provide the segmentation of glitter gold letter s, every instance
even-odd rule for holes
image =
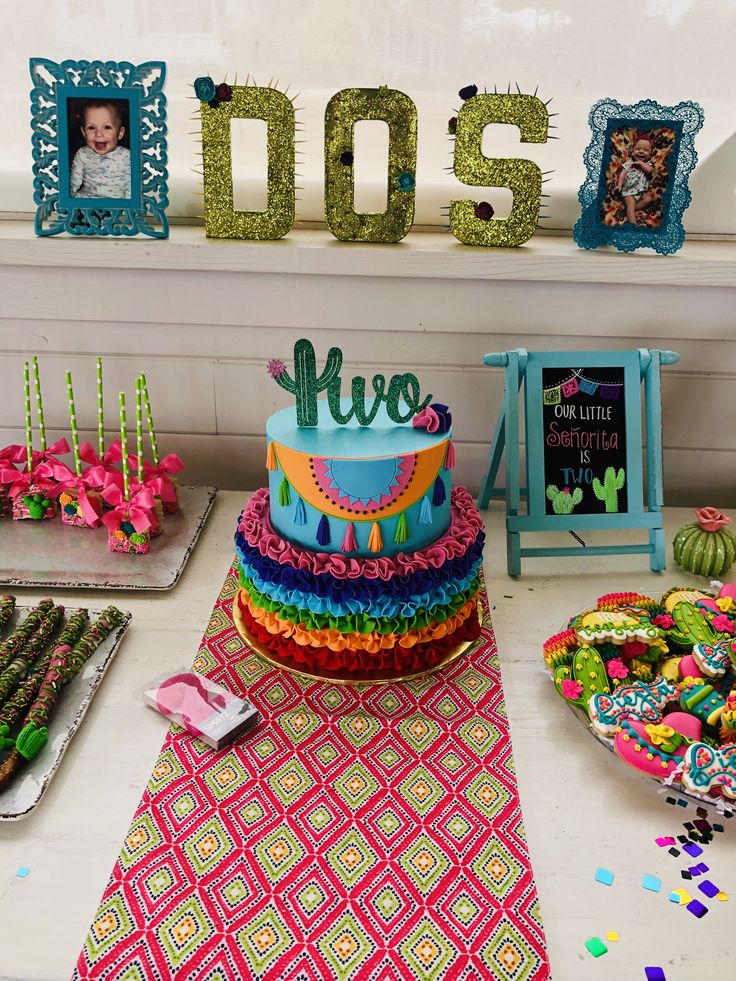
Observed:
[[[463,244],[493,246],[519,246],[530,239],[537,225],[541,200],[542,172],[534,162],[518,158],[502,159],[487,158],[482,153],[482,136],[485,126],[491,123],[503,123],[517,126],[523,143],[545,143],[548,136],[549,117],[545,104],[534,96],[522,94],[494,94],[476,94],[465,101],[457,117],[454,158],[454,174],[461,182],[473,186],[508,187],[513,193],[513,208],[507,219],[480,219],[475,212],[476,202],[468,200],[452,200],[450,208],[450,227],[454,236]]]

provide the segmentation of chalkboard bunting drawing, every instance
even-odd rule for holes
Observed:
[[[520,576],[522,557],[648,553],[652,570],[665,569],[665,547],[661,510],[663,504],[660,366],[677,363],[679,356],[675,352],[654,350],[594,352],[530,352],[519,350],[485,355],[484,364],[505,368],[504,397],[481,484],[479,507],[487,510],[491,497],[506,498],[507,568],[510,576]],[[590,529],[613,530],[645,528],[649,542],[632,544],[617,544],[587,546],[579,533]],[[524,548],[521,544],[521,532],[568,531],[580,545]],[[506,457],[505,488],[495,489],[495,482],[504,452]],[[646,459],[646,503],[644,495],[643,455]],[[524,411],[524,432],[520,432],[520,406]],[[522,466],[520,442],[526,446],[526,458]],[[642,419],[641,384],[644,388],[644,415]]]

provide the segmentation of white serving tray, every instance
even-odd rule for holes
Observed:
[[[175,514],[164,516],[164,533],[152,541],[150,552],[144,556],[109,552],[107,544],[107,529],[103,526],[94,530],[67,526],[59,519],[13,521],[9,516],[0,518],[0,586],[37,588],[167,590],[177,583],[213,505],[217,492],[216,487],[178,487],[182,509]]]
[[[131,613],[124,613],[124,619],[97,648],[78,674],[63,688],[50,718],[48,742],[34,759],[23,768],[0,794],[0,822],[24,819],[40,801],[61,763],[63,756],[79,726],[100,683],[119,646],[131,620]],[[4,638],[15,630],[18,623],[31,611],[32,607],[17,607],[3,633]],[[89,622],[94,622],[103,610],[89,610]],[[66,612],[71,613],[75,609],[70,603]]]

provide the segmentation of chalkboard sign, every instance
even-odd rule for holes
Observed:
[[[623,370],[594,366],[587,368],[542,368],[542,390],[544,479],[547,514],[627,512],[626,426]]]
[[[479,507],[486,509],[492,495],[506,497],[507,567],[510,575],[520,575],[522,557],[648,553],[653,571],[665,568],[664,535],[662,523],[662,473],[660,365],[675,363],[680,357],[674,352],[653,350],[586,352],[530,352],[519,350],[486,355],[483,363],[505,368],[504,400],[494,433],[479,496]],[[589,529],[613,529],[640,528],[648,531],[647,543],[623,544],[619,535],[615,545],[587,544],[581,535]],[[578,546],[521,547],[521,532],[568,531],[577,540]],[[506,459],[505,489],[497,491],[493,486],[505,451]],[[646,457],[647,489],[645,506],[642,458]],[[520,447],[525,444],[525,460],[522,465]],[[522,498],[526,498],[526,514],[522,507]]]

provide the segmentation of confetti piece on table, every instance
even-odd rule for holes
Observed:
[[[687,801],[682,799],[678,799],[677,804],[682,807],[687,807]]]
[[[22,878],[26,878],[30,873],[31,869],[28,867],[20,867],[16,872],[16,877]]]
[[[686,870],[682,870],[681,873],[682,878],[689,880],[693,878],[690,872]]]
[[[705,864],[704,863],[700,863],[697,867],[699,871],[699,873],[706,873],[709,871],[709,867]]]
[[[706,820],[702,819],[699,819],[694,822],[695,827],[702,832],[709,832],[712,827],[710,823]]]
[[[708,908],[701,903],[696,899],[692,899],[690,903],[688,903],[686,908],[694,915],[699,918],[701,918],[707,914]]]
[[[712,826],[714,831],[719,832],[723,832],[724,830],[724,826],[720,824],[715,824]]]
[[[597,868],[595,875],[595,880],[605,885],[610,886],[614,880],[614,874],[608,870],[603,868]]]
[[[705,894],[708,898],[712,898],[720,892],[719,888],[713,884],[710,880],[704,880],[698,884],[698,889]]]
[[[606,953],[608,949],[602,941],[597,937],[593,937],[585,942],[585,946],[592,955],[597,958]]]
[[[674,837],[660,837],[655,839],[656,844],[660,847],[666,847],[664,846],[674,845],[675,841]]]
[[[686,830],[691,831],[694,829],[694,824],[691,822],[686,822],[682,825]]]
[[[512,595],[504,594],[503,598],[507,598],[510,599],[514,597]]]
[[[642,879],[642,885],[644,889],[657,893],[661,892],[661,880],[653,875],[645,874]]]
[[[716,897],[719,901],[726,901],[729,899],[729,895],[724,892],[719,892]]]
[[[606,935],[608,942],[619,942],[619,934],[614,931],[608,931]]]
[[[690,902],[692,898],[686,890],[682,889],[678,889],[673,891],[670,895],[670,900],[674,902],[673,898],[671,897],[675,896],[680,905],[684,905]]]
[[[680,890],[670,892],[668,897],[670,902],[675,903],[679,905],[681,902]]]
[[[691,857],[697,857],[702,854],[703,850],[697,845],[693,843],[688,843],[683,845],[683,850],[687,852]]]
[[[666,802],[669,804],[674,806],[677,802],[676,799],[668,796],[667,798],[666,796]]]
[[[688,837],[684,835],[679,835],[678,834],[677,839],[681,844],[687,844],[689,841]]]
[[[706,818],[708,813],[706,809],[702,807],[697,807],[696,812],[697,816],[701,818]]]
[[[675,847],[673,847],[668,849],[668,853],[674,857],[678,857],[680,855],[680,851]]]
[[[688,871],[692,877],[699,876],[701,873],[700,867],[697,865],[688,867]]]
[[[653,966],[649,967],[645,967],[645,974],[647,981],[666,981],[666,977],[662,968],[658,966]]]

